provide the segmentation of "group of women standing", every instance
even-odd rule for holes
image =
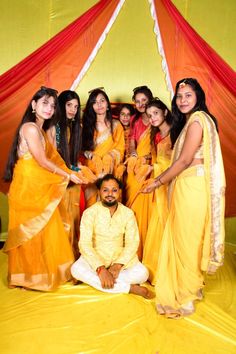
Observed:
[[[146,86],[135,87],[133,94],[134,106],[127,104],[121,106],[119,119],[113,119],[110,101],[104,90],[100,88],[91,91],[83,113],[83,120],[80,119],[80,99],[74,91],[64,91],[57,97],[55,90],[43,87],[34,95],[18,128],[5,173],[5,179],[11,182],[9,197],[10,220],[9,225],[9,234],[5,249],[9,256],[9,286],[20,286],[41,290],[52,290],[70,278],[70,266],[78,254],[77,243],[79,219],[83,207],[83,195],[86,208],[98,200],[95,180],[105,174],[112,173],[125,181],[123,202],[135,212],[140,234],[139,257],[149,269],[151,283],[156,286],[157,311],[169,317],[177,317],[194,312],[194,301],[202,298],[203,271],[213,272],[223,263],[224,223],[224,201],[225,183],[223,166],[216,121],[207,109],[204,92],[196,79],[187,78],[178,82],[172,102],[172,113],[160,99],[154,98],[150,89]]]

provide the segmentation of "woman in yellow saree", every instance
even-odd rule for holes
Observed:
[[[202,300],[202,290],[204,286],[204,279],[203,272],[212,273],[223,263],[224,241],[224,209],[225,181],[222,157],[215,119],[209,112],[205,103],[205,94],[196,79],[188,78],[178,82],[172,104],[172,112],[176,121],[173,132],[180,133],[174,147],[171,166],[148,185],[144,188],[144,192],[152,192],[154,188],[158,188],[162,185],[170,182],[169,189],[169,212],[163,236],[158,263],[156,281],[157,312],[171,318],[176,318],[194,313],[194,300]]]
[[[150,123],[146,113],[146,106],[153,98],[151,90],[146,86],[141,86],[134,89],[134,93],[132,98],[135,104],[136,111],[137,111],[131,122],[130,147],[130,157],[126,160],[127,168],[126,193],[126,205],[134,211],[139,229],[140,239],[138,254],[139,259],[142,260],[142,258],[148,224],[151,215],[152,195],[139,194],[147,174],[151,172],[150,166],[151,160],[150,126]]]
[[[151,140],[153,153],[152,154],[152,158],[153,176],[154,178],[158,176],[169,167],[172,151],[171,147],[172,147],[170,136],[170,130],[173,119],[171,113],[163,102],[158,99],[154,99],[146,106],[146,112],[150,120],[151,126]],[[144,248],[142,261],[149,270],[149,280],[153,286],[156,282],[156,272],[160,246],[165,225],[168,213],[167,198],[167,186],[164,185],[154,191],[154,197],[151,217],[149,223]]]
[[[9,287],[19,286],[36,290],[48,291],[56,289],[60,284],[65,282],[71,278],[70,267],[74,259],[68,236],[69,229],[64,208],[60,203],[69,181],[77,184],[82,182],[77,173],[71,173],[58,153],[47,140],[46,135],[43,130],[43,124],[52,118],[57,110],[57,92],[53,89],[42,87],[33,97],[25,113],[17,131],[9,157],[5,173],[5,181],[11,181],[9,196],[9,228],[7,241],[4,246],[4,250],[8,255],[8,281]]]
[[[84,111],[83,118],[82,141],[82,148],[85,159],[84,164],[99,178],[108,173],[119,174],[119,168],[123,160],[125,148],[124,133],[123,127],[119,121],[112,118],[110,101],[103,89],[98,88],[91,91]],[[89,207],[97,201],[98,193],[97,189],[94,183],[91,183],[86,186],[85,191],[86,207]]]
[[[81,127],[80,104],[80,99],[76,91],[66,90],[60,93],[58,100],[60,111],[59,119],[52,120],[49,128],[46,132],[49,140],[59,153],[69,169],[82,173],[88,180],[92,178],[96,179],[86,167],[79,164],[79,156],[81,144]],[[84,210],[80,210],[81,190],[81,185],[69,183],[63,198],[68,217],[69,217],[70,230],[69,237],[70,241],[75,257],[78,258],[79,254],[78,246],[79,234],[80,212]]]

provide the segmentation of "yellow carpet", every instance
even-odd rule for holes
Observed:
[[[82,284],[75,286],[69,283],[63,286],[57,291],[53,293],[45,293],[15,289],[8,289],[6,284],[7,262],[7,256],[0,251],[0,268],[1,272],[0,285],[0,348],[2,354],[126,354],[171,354],[236,353],[236,273],[236,246],[227,245],[225,264],[215,276],[206,278],[205,299],[197,305],[197,309],[195,315],[179,320],[171,320],[163,318],[155,313],[155,300],[149,301],[137,296],[129,294],[119,295],[111,295],[99,292],[86,285]]]

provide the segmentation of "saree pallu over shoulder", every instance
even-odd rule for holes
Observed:
[[[58,206],[65,192],[68,183],[68,179],[52,173],[42,168],[28,153],[18,160],[15,166],[13,180],[10,187],[8,199],[9,199],[9,217],[10,221],[9,226],[8,237],[3,250],[6,252],[11,249],[19,246],[31,239],[43,229]],[[60,161],[61,158],[52,150],[55,150],[48,145],[49,151],[46,151],[52,155],[55,153],[54,158]],[[14,220],[14,225],[11,224],[11,220]]]
[[[214,123],[210,116],[200,110],[191,115],[188,121],[182,131],[175,145],[172,162],[176,161],[180,155],[183,145],[188,127],[195,121],[199,122],[203,129],[203,147],[205,179],[207,191],[207,199],[208,203],[207,218],[203,243],[203,247],[201,265],[201,269],[209,273],[213,273],[223,264],[224,252],[224,240],[225,236],[224,223],[225,199],[225,186],[226,188],[224,169],[219,137]],[[169,188],[169,204],[171,204],[172,195],[175,183],[173,180]]]
[[[118,120],[114,119],[113,119],[112,123],[113,129],[113,136],[109,128],[102,132],[96,132],[95,137],[95,153],[102,157],[106,154],[111,151],[115,154],[116,158],[116,163],[118,164],[123,160],[125,148],[124,131],[122,126]]]
[[[150,154],[151,152],[150,134],[151,129],[149,126],[141,135],[138,142],[137,146],[136,151],[139,157],[145,156]]]

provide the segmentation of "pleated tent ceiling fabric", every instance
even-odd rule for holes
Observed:
[[[154,5],[162,42],[163,46],[163,50],[168,68],[167,77],[167,84],[169,77],[174,89],[176,82],[186,77],[190,77],[197,78],[206,93],[207,104],[210,111],[218,120],[220,137],[226,175],[227,188],[226,189],[226,216],[236,216],[236,171],[235,167],[236,155],[235,135],[236,131],[232,128],[236,126],[236,74],[219,56],[193,29],[181,15],[170,0],[150,0]]]
[[[0,175],[2,176],[7,157],[12,141],[15,130],[33,93],[37,91],[42,85],[55,88],[59,91],[70,87],[86,63],[88,58],[94,49],[104,32],[112,16],[116,9],[123,1],[115,0],[101,0],[75,21],[41,47],[0,77],[0,122],[1,126],[0,137],[0,141],[4,141],[4,146],[2,146],[0,157]],[[6,191],[8,187],[0,178],[0,191]]]
[[[196,313],[181,320],[170,320],[158,315],[155,309],[155,300],[146,300],[141,297],[130,294],[108,294],[100,292],[84,284],[74,285],[68,283],[53,293],[47,293],[17,289],[8,289],[6,281],[7,267],[7,256],[0,251],[0,290],[1,294],[0,311],[1,315],[0,328],[1,353],[6,354],[86,354],[181,354],[213,354],[234,354],[236,350],[236,300],[235,293],[236,281],[235,268],[236,264],[235,247],[228,245],[226,249],[226,257],[224,266],[212,277],[207,277],[204,299],[196,305]]]

